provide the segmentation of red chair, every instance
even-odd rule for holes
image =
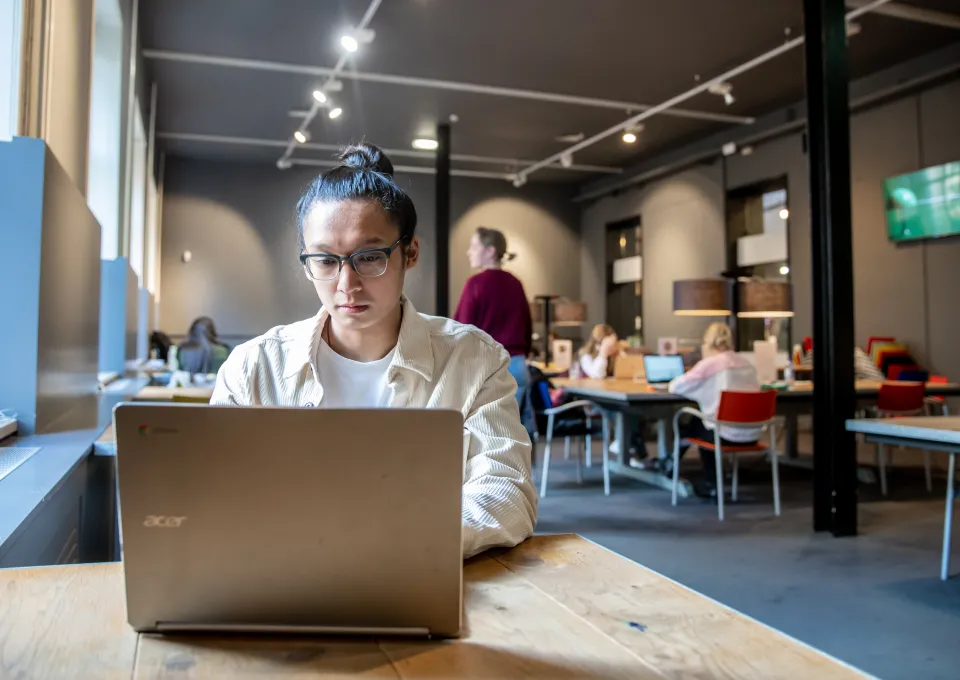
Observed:
[[[886,382],[880,386],[875,414],[879,418],[889,418],[925,415],[926,395],[926,384],[921,382],[906,382],[894,383]],[[881,492],[883,496],[887,495],[886,467],[887,463],[883,444],[878,442],[876,455],[881,485]],[[930,451],[923,450],[926,486],[929,493],[932,489],[932,477],[930,457]],[[889,460],[892,464],[892,452]]]
[[[678,411],[673,420],[674,445],[672,504],[677,505],[679,477],[680,450],[679,417],[684,414],[689,414],[713,425],[714,440],[686,439],[701,448],[714,451],[716,460],[718,515],[720,520],[724,520],[723,453],[733,457],[733,473],[731,495],[733,501],[737,501],[738,481],[738,453],[770,453],[773,485],[775,515],[780,516],[780,497],[777,453],[775,449],[776,433],[775,426],[777,391],[769,390],[759,392],[723,391],[715,418],[711,418],[697,409],[685,407]],[[721,446],[720,426],[727,428],[758,428],[769,429],[769,444],[762,443],[740,446]]]

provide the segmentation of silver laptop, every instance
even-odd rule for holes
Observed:
[[[217,407],[201,405],[121,404],[114,411],[128,620],[137,631],[196,631],[400,635],[450,637],[459,635],[462,606],[462,540],[463,418],[459,411],[402,409],[346,410]]]
[[[681,355],[645,355],[643,360],[646,379],[649,385],[656,389],[666,389],[673,379],[684,374],[683,361]]]

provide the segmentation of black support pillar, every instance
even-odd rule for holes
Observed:
[[[857,530],[857,481],[855,438],[845,430],[845,420],[853,417],[855,402],[853,360],[854,340],[850,156],[845,0],[804,0],[805,44],[811,201],[814,365],[814,530],[831,532],[836,536],[855,535]]]
[[[435,199],[436,257],[436,315],[441,316],[450,316],[449,289],[449,252],[450,216],[450,124],[438,124],[437,131],[438,148],[436,154]]]

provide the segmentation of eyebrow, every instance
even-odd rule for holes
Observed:
[[[371,237],[359,243],[357,247],[353,252],[375,246],[388,247],[381,245],[384,242],[378,237]],[[331,247],[323,243],[315,243],[310,245],[311,249],[330,254],[336,254]]]

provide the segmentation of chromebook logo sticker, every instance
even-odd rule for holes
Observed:
[[[140,425],[138,428],[139,436],[148,436],[151,432],[151,428],[147,425]]]

